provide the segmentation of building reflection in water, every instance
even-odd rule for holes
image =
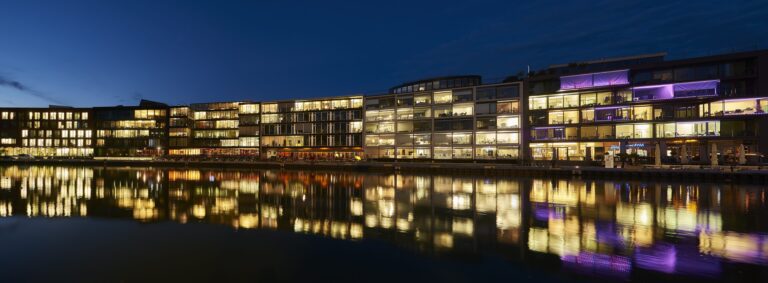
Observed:
[[[564,268],[576,272],[625,277],[633,270],[719,276],[726,262],[768,266],[768,230],[765,188],[753,186],[530,179],[390,174],[366,174],[346,172],[253,171],[185,169],[54,167],[0,167],[0,216],[55,217],[109,217],[130,218],[145,222],[170,220],[181,223],[199,222],[228,225],[238,229],[275,229],[348,240],[379,239],[428,254],[474,254],[499,253],[513,261],[539,262],[557,258]]]

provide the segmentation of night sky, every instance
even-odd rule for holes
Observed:
[[[525,70],[527,65],[535,69],[558,63],[667,51],[670,58],[698,56],[757,48],[768,49],[768,4],[765,0],[749,1],[616,1],[433,1],[291,1],[117,1],[0,0],[0,107],[46,106],[52,104],[78,106],[135,105],[141,98],[174,104],[236,100],[267,101],[281,99],[381,93],[402,82],[443,75],[480,74],[488,83]]]

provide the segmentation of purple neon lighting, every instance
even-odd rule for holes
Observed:
[[[669,99],[674,98],[674,90],[673,85],[669,84],[668,85],[664,85],[649,87],[639,87],[633,88],[633,97],[637,100],[656,100]]]
[[[622,85],[629,84],[628,77],[628,70],[624,70],[620,71],[614,71],[610,72],[598,73],[594,74],[593,81],[593,85],[596,87],[601,86],[605,86]]]
[[[593,109],[596,110],[608,110],[615,109],[626,108],[630,108],[627,106],[609,106],[607,107],[597,107]]]
[[[593,87],[593,74],[585,74],[583,75],[579,75],[563,77],[560,78],[561,85],[560,89],[564,90],[567,89],[577,89],[584,88]]]
[[[628,70],[618,70],[620,71],[615,71],[585,74],[560,77],[560,83],[561,85],[560,90],[567,90],[587,88],[629,84],[628,75]]]
[[[668,84],[648,86],[640,86],[632,88],[635,100],[659,100],[677,98],[705,96],[716,96],[719,80],[710,80],[708,81],[690,82],[684,83]]]
[[[708,96],[712,96],[717,95],[717,88],[719,81],[715,80],[710,81],[706,81],[685,83],[679,83],[674,85],[675,97],[685,97]]]

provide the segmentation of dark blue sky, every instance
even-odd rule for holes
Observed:
[[[390,87],[406,81],[436,76],[460,74],[481,74],[487,82],[524,70],[528,64],[534,69],[573,61],[665,51],[672,57],[689,57],[755,47],[768,48],[768,4],[764,0],[750,1],[649,1],[413,1],[150,1],[0,0],[0,107],[58,104],[77,106],[132,105],[142,98],[175,104],[231,100],[270,100],[384,92]]]

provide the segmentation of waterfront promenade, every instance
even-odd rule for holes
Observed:
[[[69,165],[111,167],[152,167],[238,169],[274,169],[297,170],[372,172],[429,173],[435,174],[507,176],[541,177],[622,178],[648,180],[687,180],[699,182],[714,182],[727,183],[731,182],[768,183],[768,166],[694,165],[639,165],[622,168],[606,168],[599,166],[554,165],[550,162],[539,162],[528,164],[452,162],[377,161],[304,161],[300,160],[282,161],[258,160],[239,161],[234,160],[149,160],[76,159],[33,159],[29,160],[1,160],[0,165]]]

